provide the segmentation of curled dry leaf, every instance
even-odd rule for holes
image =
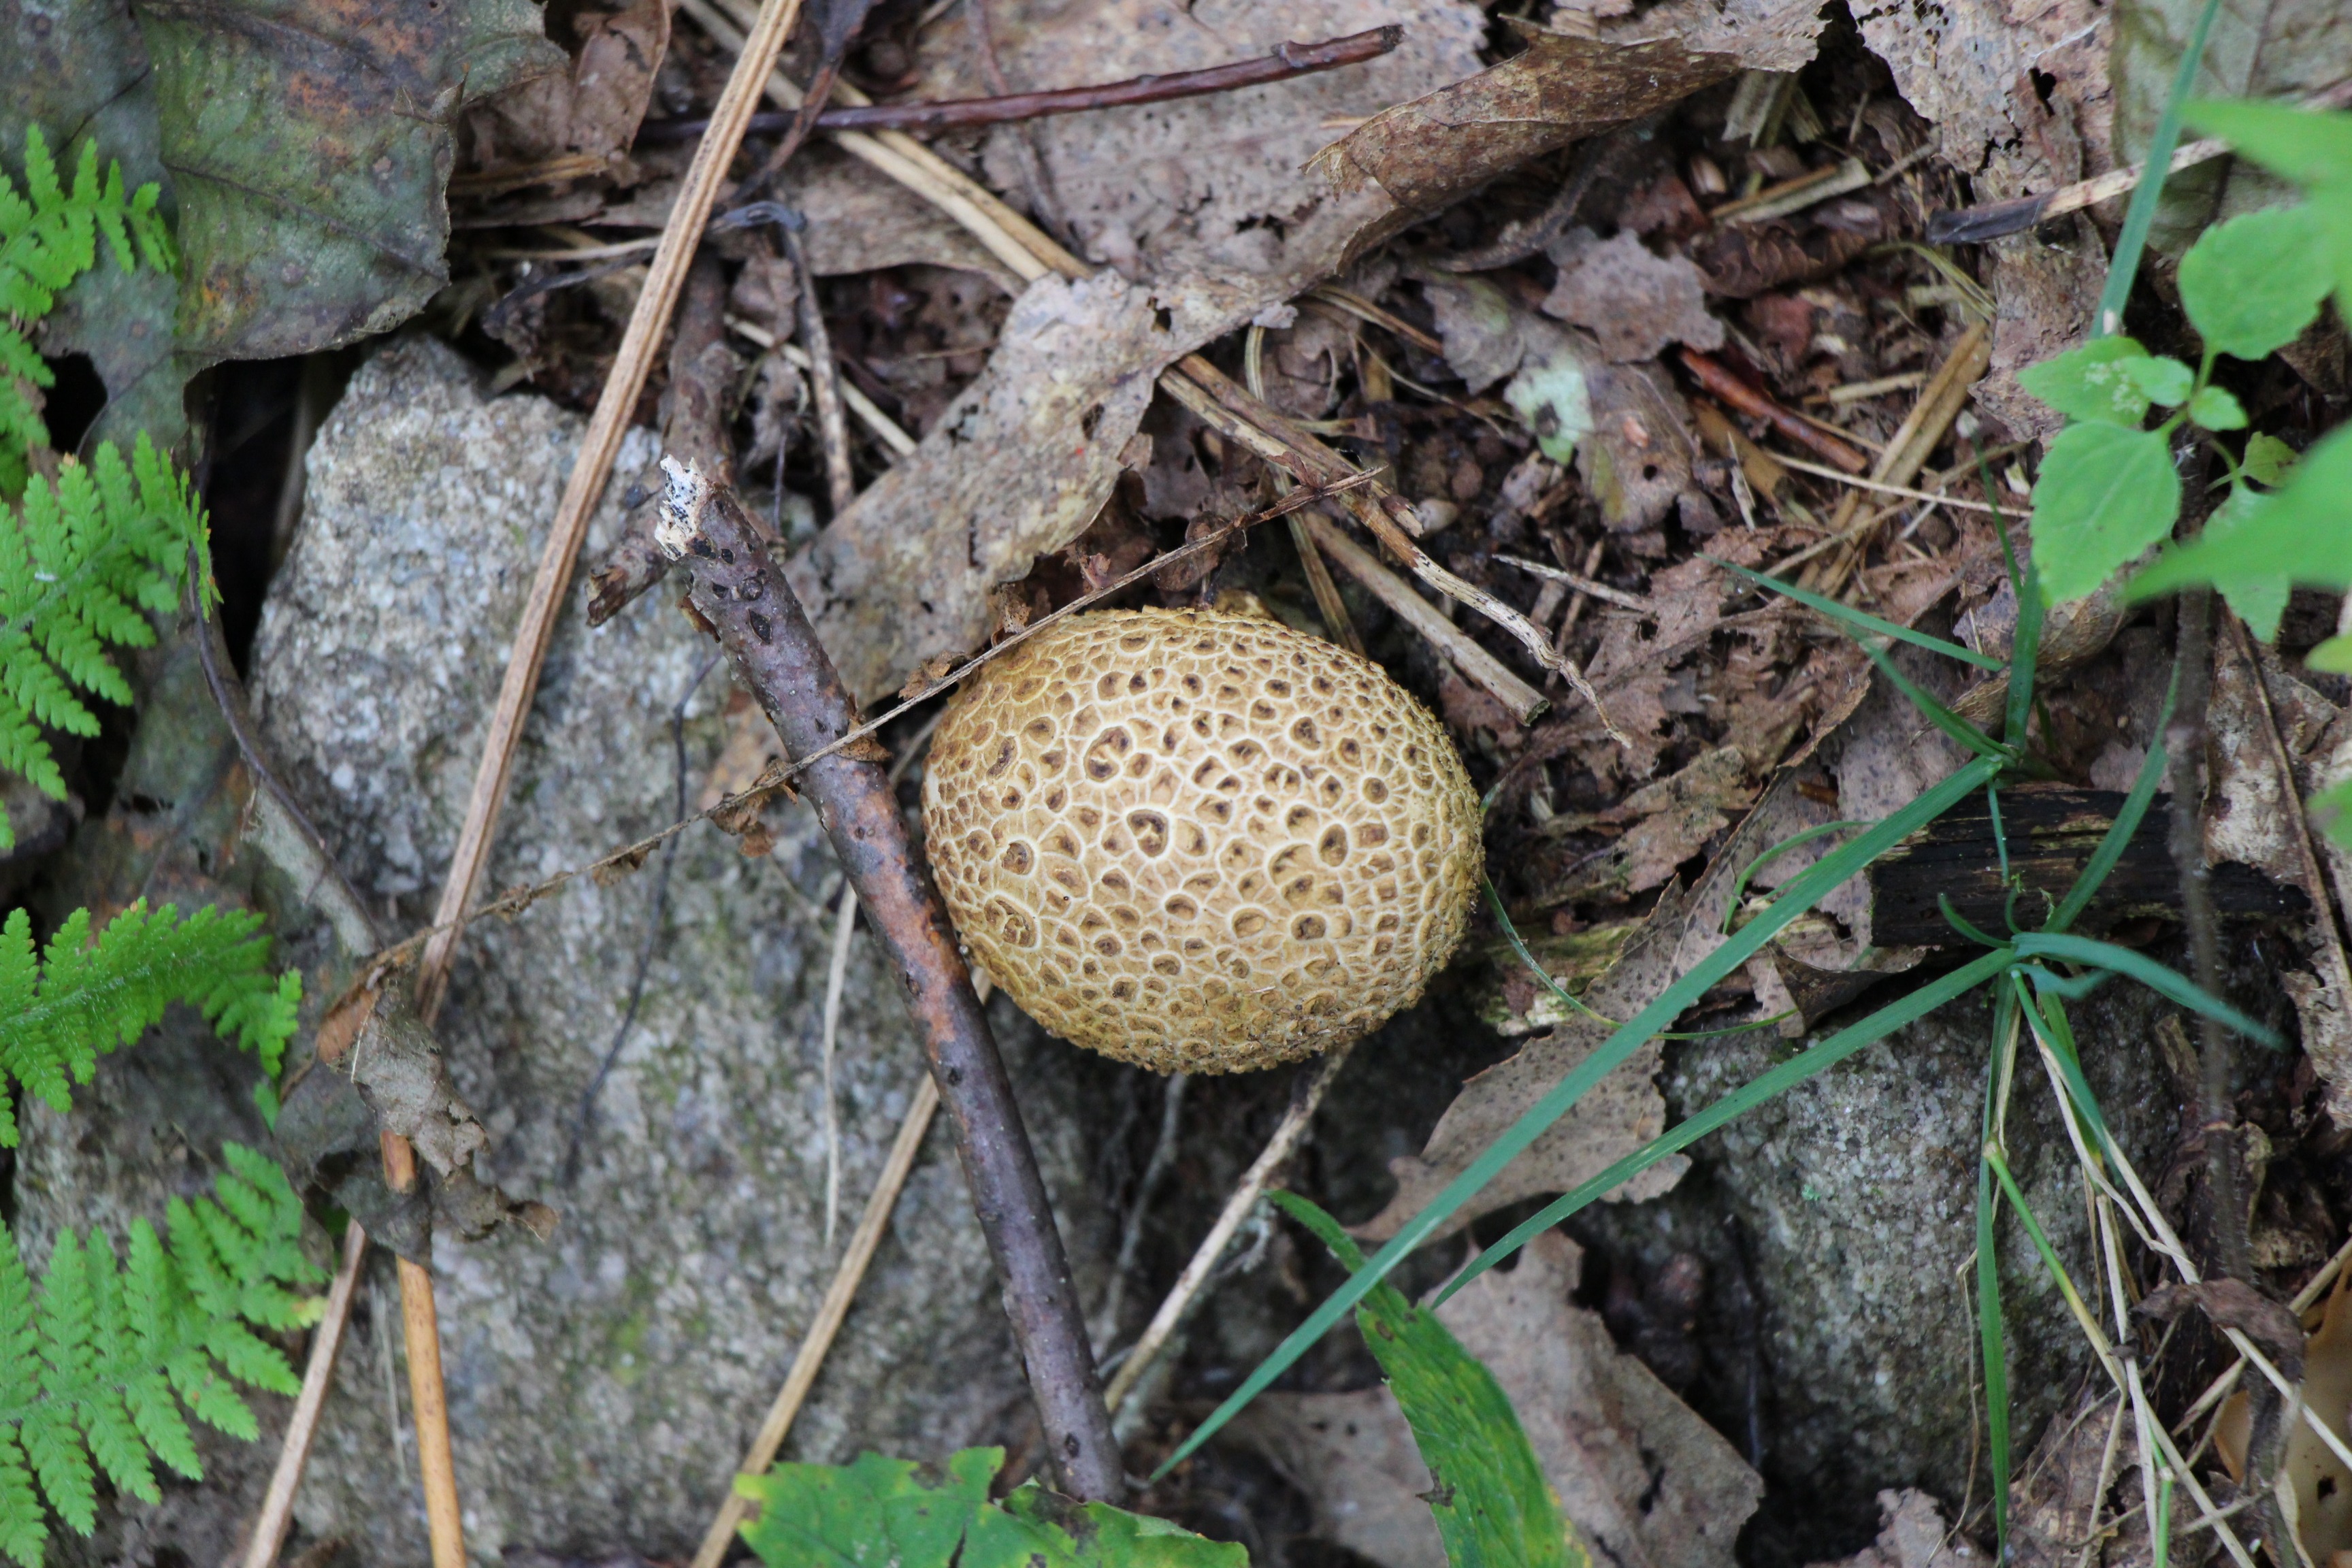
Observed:
[[[1740,62],[1730,54],[1697,52],[1673,37],[1619,43],[1528,27],[1527,49],[1497,66],[1421,98],[1384,110],[1317,156],[1340,192],[1376,190],[1393,209],[1356,241],[1360,251],[1470,188],[1543,153],[1670,105],[1737,70]]]
[[[580,8],[570,13],[573,47],[568,70],[549,71],[483,105],[469,117],[476,169],[488,174],[570,153],[602,161],[626,151],[644,119],[670,34],[668,0],[625,0],[615,9]]]
[[[2295,1493],[2297,1529],[2304,1550],[2313,1562],[2333,1563],[2337,1553],[2352,1550],[2352,1474],[2304,1420],[2296,1420],[2287,1439],[2282,1473]],[[2349,1436],[2347,1412],[2352,1410],[2352,1270],[2339,1275],[2316,1327],[2303,1346],[2302,1403],[2342,1438]],[[2214,1447],[2234,1479],[2244,1480],[2251,1417],[2247,1394],[2242,1389],[2223,1403],[2216,1424]]]

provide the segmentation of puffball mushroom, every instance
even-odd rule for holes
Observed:
[[[923,785],[929,853],[938,883],[967,949],[1017,1004],[1051,1032],[1118,1059],[1165,1071],[1226,1072],[1270,1067],[1356,1039],[1417,998],[1462,939],[1482,861],[1479,801],[1444,728],[1372,662],[1264,618],[1213,611],[1153,609],[1076,616],[987,665],[957,698],[934,737]]]

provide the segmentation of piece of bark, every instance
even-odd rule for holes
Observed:
[[[1006,1288],[1005,1303],[1063,1489],[1082,1499],[1108,1500],[1124,1496],[1124,1475],[1068,1264],[1006,1073],[940,897],[917,858],[887,773],[877,763],[845,751],[812,763],[801,776],[850,881],[898,971],[927,1047],[981,1223]],[[793,755],[809,757],[856,726],[858,709],[733,492],[667,458],[659,542],[675,563],[688,563],[689,611],[716,637]]]
[[[2005,931],[2010,900],[1988,809],[1980,795],[1952,810],[1869,868],[1872,940],[1882,946],[1950,945],[1966,941],[1944,917],[1937,900],[1945,897],[1960,916],[1984,931]],[[2034,928],[2066,894],[2112,825],[2126,797],[2117,793],[2030,784],[2000,792],[2001,823],[2009,842],[2009,867],[2024,889],[2015,906],[2020,927]],[[2179,877],[2167,845],[2168,796],[2159,795],[2077,924],[2093,931],[2141,917],[2179,920]],[[2231,864],[2214,868],[2210,883],[2217,913],[2295,917],[2309,907],[2299,890],[2279,886],[2248,867]]]

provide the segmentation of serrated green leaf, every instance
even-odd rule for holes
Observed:
[[[1590,1568],[1591,1556],[1566,1521],[1509,1401],[1486,1368],[1466,1352],[1433,1313],[1416,1307],[1385,1283],[1368,1292],[1357,1312],[1364,1342],[1380,1363],[1434,1483],[1428,1499],[1452,1564],[1525,1564],[1531,1568]],[[1328,1213],[1294,1193],[1276,1193],[1271,1199],[1313,1230],[1351,1270],[1362,1267],[1362,1254]]]
[[[2186,363],[2169,357],[2146,356],[2123,360],[2116,366],[2121,374],[2153,403],[2165,407],[2178,406],[2188,398],[2194,384],[2195,374]]]
[[[2269,643],[2274,639],[2293,587],[2289,578],[2281,574],[2230,569],[2231,540],[2257,526],[2264,511],[2273,504],[2273,499],[2240,486],[2233,489],[2209,519],[2200,538],[2213,541],[2217,559],[2225,563],[2212,584],[2259,642]]]
[[[2151,405],[2148,396],[2125,371],[2128,363],[2147,359],[2147,351],[2134,340],[2118,334],[2099,338],[2019,372],[2018,383],[2025,391],[2070,418],[2138,428]]]
[[[2209,384],[2194,393],[2188,406],[2188,416],[2194,424],[2210,430],[2221,431],[2242,429],[2248,424],[2248,417],[2239,399],[2225,388]]]
[[[2247,213],[2209,228],[2180,259],[2178,282],[2184,308],[2209,349],[2242,359],[2260,360],[2296,339],[2314,321],[2334,281],[2319,213],[2308,205]],[[2200,418],[2210,428],[2237,428]]]
[[[2209,531],[2189,544],[2168,549],[2155,563],[2136,575],[2126,586],[2126,600],[2140,601],[2195,584],[2273,582],[2340,590],[2352,585],[2352,426],[2336,429],[2304,455],[2283,488],[2263,498],[2245,520],[2217,539]]]
[[[2271,487],[2281,484],[2300,456],[2294,448],[2275,437],[2256,432],[2248,437],[2241,464],[2242,471],[2249,480]]]
[[[2086,422],[2067,427],[2051,443],[2032,492],[2034,553],[2049,604],[2064,603],[2094,593],[2116,571],[2168,533],[2179,513],[2182,489],[2163,434]]]

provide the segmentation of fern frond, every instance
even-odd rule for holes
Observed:
[[[49,443],[34,389],[50,387],[55,376],[30,346],[29,330],[55,306],[56,297],[97,262],[96,239],[102,233],[118,265],[128,273],[142,256],[152,268],[169,271],[178,264],[172,239],[156,209],[160,187],[152,182],[127,195],[120,164],[110,160],[101,178],[95,142],[84,142],[70,187],[63,185],[42,131],[37,125],[27,127],[23,193],[0,171],[0,479],[22,473],[24,452]],[[14,495],[15,484],[0,486],[0,494]]]
[[[98,1472],[126,1494],[152,1501],[159,1497],[150,1456],[193,1479],[203,1471],[181,1409],[231,1435],[252,1438],[257,1423],[231,1382],[291,1394],[299,1384],[283,1355],[246,1327],[291,1328],[316,1315],[294,1292],[326,1278],[299,1253],[300,1204],[281,1170],[265,1157],[232,1142],[223,1150],[230,1169],[215,1178],[215,1199],[172,1200],[167,1247],[144,1219],[132,1223],[127,1269],[104,1237],[60,1235],[37,1294],[5,1226],[0,1226],[0,1550],[26,1568],[39,1568],[47,1531],[40,1500],[85,1536],[94,1525]]]
[[[22,773],[51,798],[63,798],[66,785],[39,729],[42,724],[81,735],[96,734],[99,721],[79,695],[81,691],[127,705],[132,691],[106,653],[107,647],[151,647],[156,636],[144,613],[173,609],[192,552],[205,560],[206,522],[192,487],[142,432],[129,465],[111,442],[100,444],[89,467],[67,457],[55,481],[32,478],[15,515],[0,506],[0,767]],[[0,851],[13,846],[13,828],[0,809]]]
[[[100,1052],[132,1042],[176,1000],[194,1005],[217,1032],[255,1052],[273,1079],[294,1029],[301,986],[297,970],[273,978],[268,971],[268,940],[257,934],[260,917],[205,907],[184,920],[170,904],[151,913],[142,900],[119,915],[91,942],[89,912],[81,909],[67,919],[37,958],[26,911],[13,911],[0,926],[0,1146],[14,1147],[18,1132],[6,1079],[62,1111],[69,1107],[70,1084],[89,1081]],[[249,1184],[261,1181],[257,1173],[239,1170]],[[241,1223],[258,1215],[232,1211]],[[263,1260],[238,1258],[237,1268]]]

